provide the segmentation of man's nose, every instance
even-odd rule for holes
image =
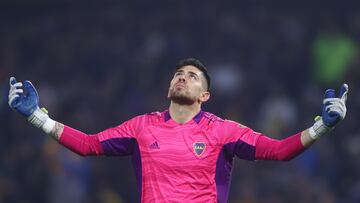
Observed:
[[[184,82],[186,79],[185,75],[180,75],[179,77],[179,81],[180,81]]]

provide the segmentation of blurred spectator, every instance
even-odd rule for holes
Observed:
[[[296,124],[298,115],[297,114],[297,110],[294,101],[286,95],[283,88],[278,85],[274,85],[273,92],[270,92],[268,98],[263,101],[262,106],[260,106],[258,113],[258,119],[260,127],[260,131],[267,135],[271,136],[280,138],[282,132],[287,134],[292,132]]]
[[[340,32],[335,26],[337,25],[332,25],[326,29],[321,31],[318,35],[315,40],[312,48],[314,64],[314,76],[317,82],[326,87],[327,86],[341,83],[344,79],[345,75],[353,63],[355,58],[357,54],[357,49],[356,45],[353,40],[344,33]]]
[[[80,202],[89,202],[88,197],[90,186],[90,166],[89,159],[80,157],[58,145],[54,140],[50,140],[45,143],[44,148],[45,157],[47,161],[51,175],[50,175],[48,199],[47,202],[56,203],[71,202],[75,203]]]

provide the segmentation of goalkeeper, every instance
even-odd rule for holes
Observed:
[[[14,77],[10,77],[9,106],[22,115],[33,125],[41,129],[64,146],[82,156],[92,155],[123,156],[128,155],[132,157],[141,202],[227,202],[234,156],[248,160],[276,160],[287,161],[298,155],[322,136],[332,130],[346,116],[346,102],[348,91],[348,86],[343,84],[338,95],[333,89],[326,90],[322,104],[321,116],[317,117],[314,124],[309,128],[281,140],[272,139],[241,124],[230,120],[224,120],[211,113],[203,111],[201,105],[210,99],[210,78],[206,68],[198,59],[191,58],[182,60],[177,64],[174,75],[170,83],[167,97],[170,102],[169,108],[162,112],[155,112],[137,116],[119,125],[91,135],[72,128],[54,120],[49,117],[46,110],[39,107],[39,97],[31,81],[17,82]]]

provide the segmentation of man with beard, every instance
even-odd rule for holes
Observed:
[[[107,129],[97,134],[89,135],[53,120],[48,116],[45,110],[40,109],[38,105],[39,101],[36,90],[29,81],[22,82],[16,82],[15,78],[10,78],[9,105],[18,112],[27,117],[31,123],[53,137],[61,144],[82,156],[93,155],[120,156],[128,155],[132,156],[141,202],[227,202],[230,182],[233,159],[236,155],[239,159],[254,160],[277,160],[286,161],[291,159],[302,152],[324,134],[330,131],[339,121],[344,119],[346,112],[347,85],[343,83],[338,98],[332,89],[325,91],[322,114],[310,128],[281,140],[272,139],[236,122],[222,119],[211,113],[203,111],[200,106],[210,98],[210,78],[204,65],[198,59],[190,58],[179,61],[169,87],[168,96],[170,103],[169,109],[163,112],[156,112],[137,116],[113,128]],[[23,88],[29,93],[24,94]]]

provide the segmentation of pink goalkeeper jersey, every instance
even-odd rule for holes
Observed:
[[[60,142],[77,153],[113,156],[120,155],[132,155],[135,172],[137,179],[141,202],[202,202],[215,202],[226,203],[228,197],[233,159],[235,155],[241,159],[252,160],[260,157],[255,157],[255,150],[257,146],[259,137],[265,137],[250,129],[232,121],[222,119],[210,113],[202,111],[190,121],[184,124],[180,124],[171,119],[169,112],[165,111],[138,116],[118,126],[88,137],[87,141],[79,140],[80,132],[65,126]],[[290,142],[296,143],[298,153],[304,149],[299,146],[299,137]],[[263,152],[256,152],[257,156],[269,156],[268,150]],[[264,145],[269,146],[265,138]],[[261,147],[266,149],[275,150],[268,147]]]

